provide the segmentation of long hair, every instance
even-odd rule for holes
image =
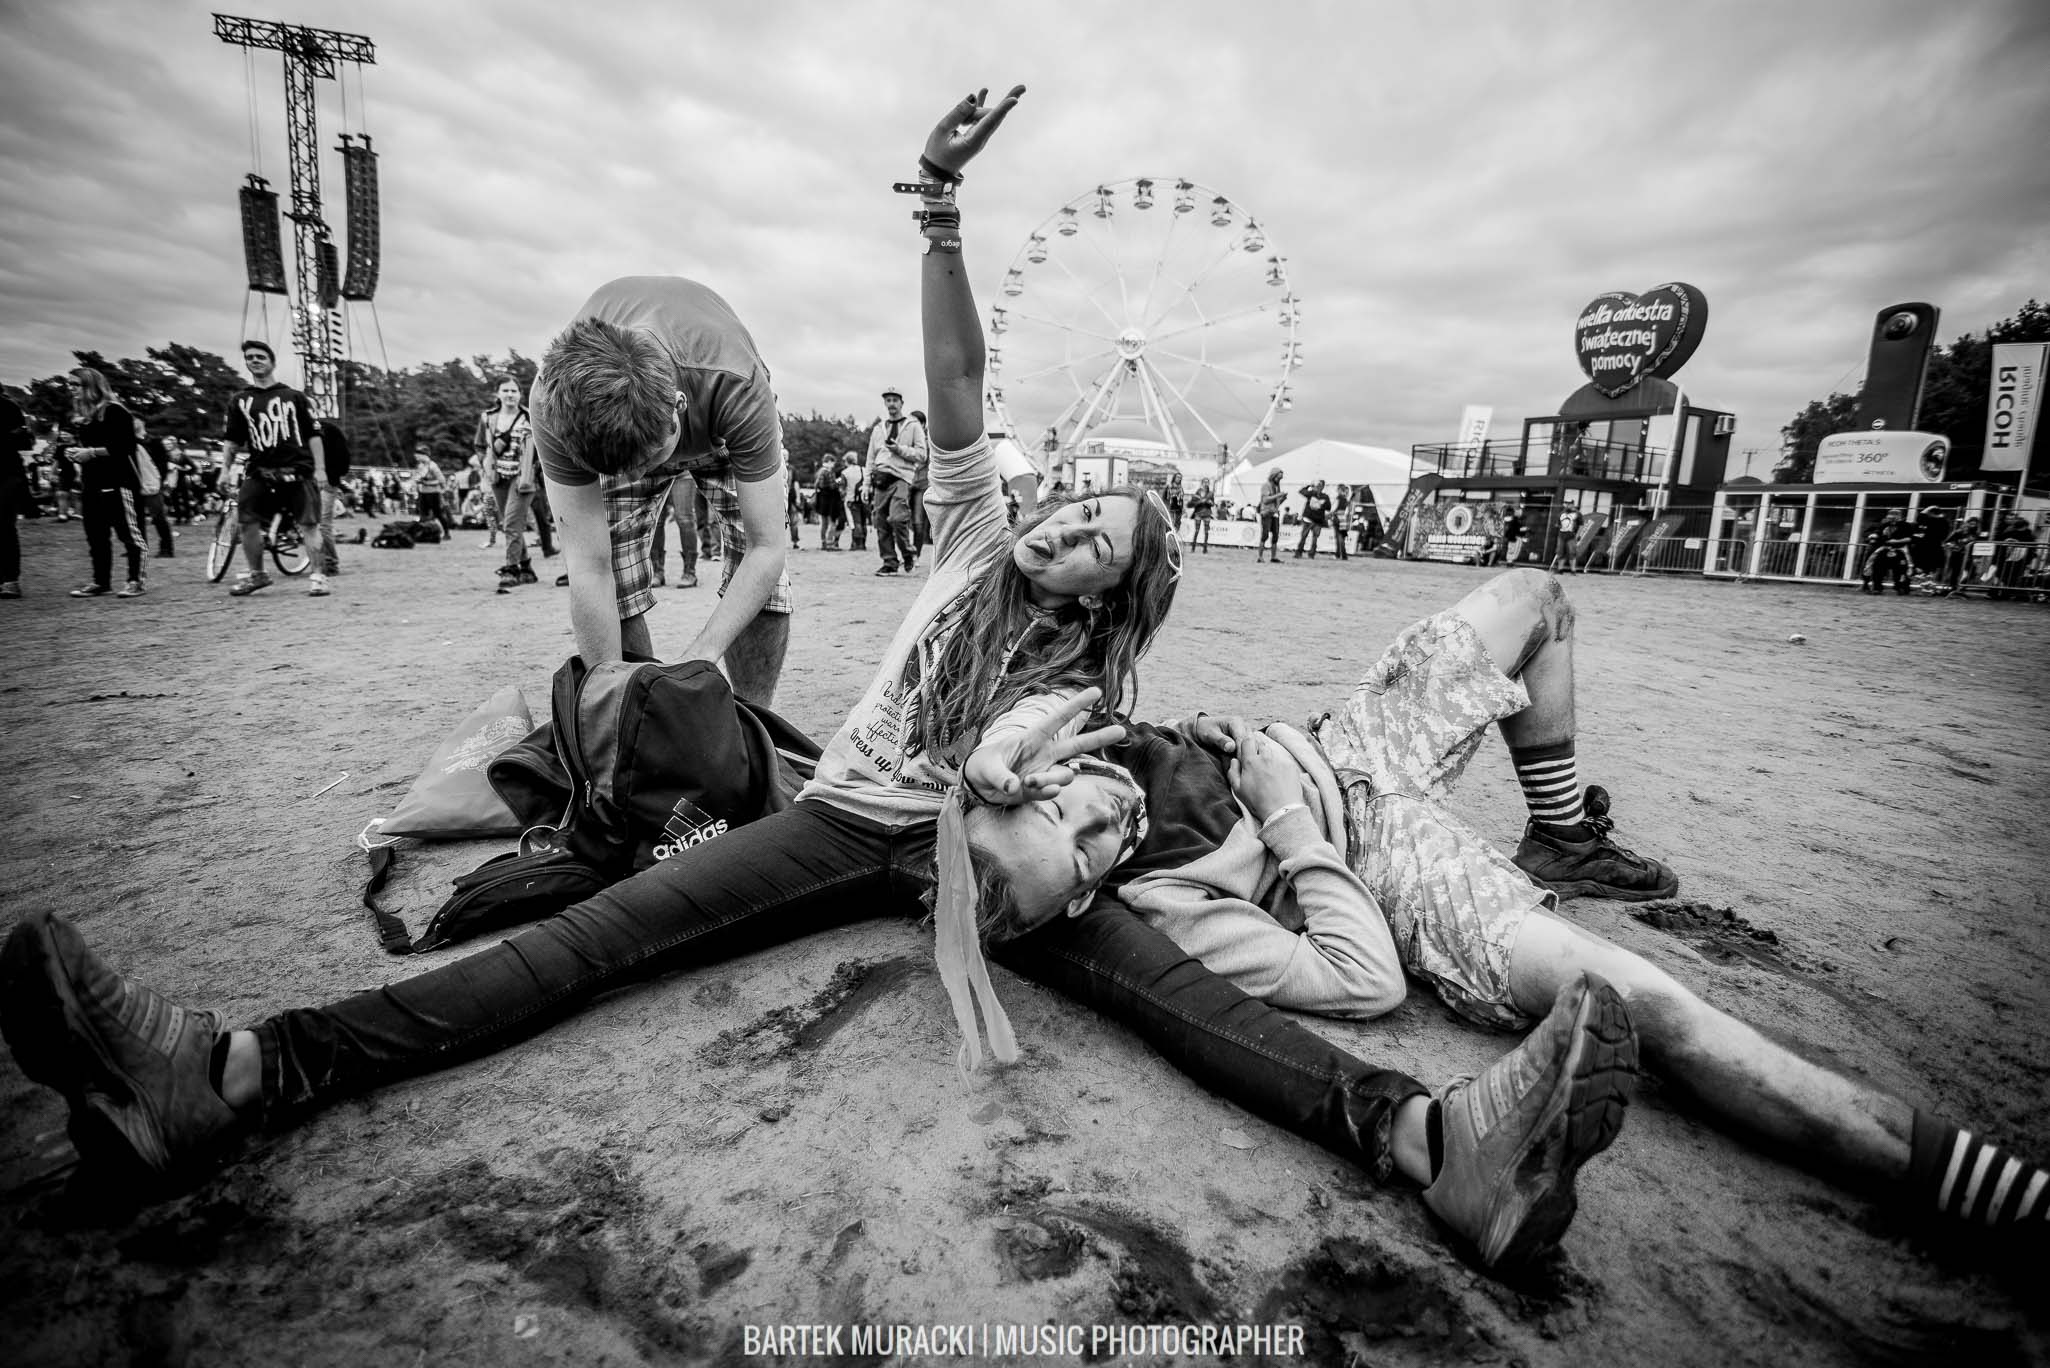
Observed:
[[[74,422],[83,423],[96,419],[115,398],[110,386],[101,371],[91,367],[79,366],[69,373],[81,383],[81,392],[72,405],[71,416]]]
[[[1050,612],[1033,605],[1029,579],[1018,569],[1010,549],[1076,495],[1043,503],[1012,531],[1011,541],[979,572],[954,607],[962,616],[927,675],[918,722],[907,748],[959,763],[984,726],[1028,696],[1068,688],[1101,687],[1103,712],[1127,712],[1137,695],[1136,661],[1147,650],[1172,605],[1179,569],[1172,528],[1164,509],[1137,486],[1121,486],[1086,497],[1130,497],[1138,504],[1131,563],[1119,584],[1103,592],[1095,609],[1075,601]]]

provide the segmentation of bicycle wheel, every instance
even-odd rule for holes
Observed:
[[[305,573],[311,564],[311,557],[305,548],[301,531],[296,521],[287,514],[280,513],[273,516],[267,538],[273,562],[282,573],[288,576],[297,576]]]
[[[218,583],[224,578],[240,546],[238,518],[231,506],[220,513],[207,550],[206,571],[209,583]]]

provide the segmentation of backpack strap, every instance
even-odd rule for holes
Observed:
[[[376,896],[385,887],[395,863],[398,838],[373,836],[373,830],[382,826],[384,818],[371,820],[358,835],[357,843],[369,855],[370,875],[362,890],[361,902],[374,915],[381,945],[389,953],[397,955],[411,954],[414,948],[410,935],[401,919],[377,903]]]

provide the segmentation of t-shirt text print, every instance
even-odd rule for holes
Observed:
[[[229,443],[249,447],[251,466],[274,468],[302,467],[305,473],[312,474],[312,461],[308,440],[316,430],[308,400],[296,390],[280,385],[257,389],[246,389],[237,397],[230,411],[226,435]]]

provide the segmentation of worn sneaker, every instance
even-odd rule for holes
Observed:
[[[18,581],[0,582],[0,599],[18,599],[22,597],[22,591]]]
[[[113,593],[110,585],[87,584],[71,591],[69,596],[79,598],[106,596]]]
[[[523,562],[519,568],[517,579],[519,585],[529,585],[538,583],[538,576],[532,568],[530,563]]]
[[[875,571],[875,574],[879,576],[893,576],[899,573],[898,567],[894,564],[884,564]]]
[[[331,592],[325,574],[317,572],[310,576],[307,594],[310,597],[328,596]]]
[[[237,582],[228,590],[231,596],[247,596],[267,587],[273,582],[271,576],[264,572],[259,571],[252,573],[245,573],[238,577]]]
[[[220,1013],[186,1009],[115,973],[87,948],[73,924],[45,911],[33,911],[18,924],[0,951],[0,1029],[25,1075],[62,1093],[71,1107],[71,1137],[87,1162],[109,1162],[160,1179],[198,1166],[243,1129],[243,1118],[225,1103],[209,1082],[209,1058],[226,1025]]]
[[[130,580],[114,596],[118,598],[131,598],[141,596],[147,592],[145,583],[140,580]]]
[[[1637,1060],[1637,1041],[1620,996],[1604,980],[1583,974],[1561,988],[1548,1015],[1525,1041],[1474,1079],[1454,1081],[1439,1097],[1445,1159],[1434,1182],[1422,1195],[1429,1209],[1475,1245],[1484,1266],[1521,1262],[1557,1244],[1578,1208],[1573,1183],[1581,1165],[1612,1143],[1622,1123]]]
[[[1546,826],[1531,819],[1512,861],[1535,881],[1563,897],[1586,896],[1628,901],[1643,901],[1674,896],[1678,887],[1678,877],[1669,867],[1617,845],[1608,838],[1613,826],[1608,791],[1597,785],[1589,785],[1583,797],[1584,820],[1579,830]]]

